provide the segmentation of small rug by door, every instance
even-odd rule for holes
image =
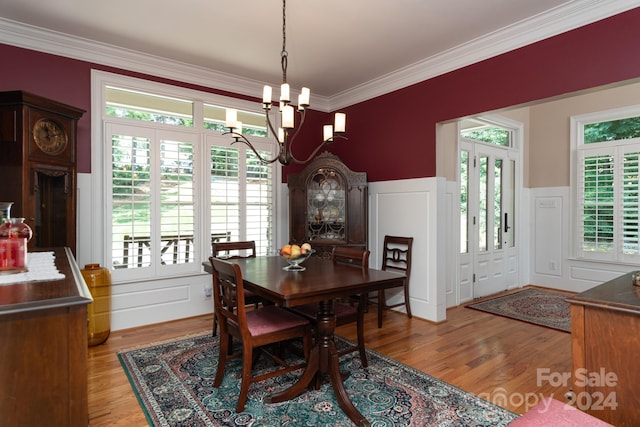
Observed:
[[[241,369],[240,360],[229,361],[221,388],[213,388],[213,381],[217,366],[218,338],[207,335],[194,337],[119,353],[119,358],[151,426],[349,426],[353,424],[339,407],[330,385],[325,381],[319,390],[308,390],[291,401],[275,404],[263,404],[264,397],[289,387],[299,376],[301,371],[251,384],[246,409],[240,414],[235,412],[240,382],[238,375]],[[341,369],[350,374],[345,383],[346,389],[355,406],[374,426],[504,426],[520,416],[440,380],[372,351],[368,350],[369,368],[362,368],[357,353],[341,358]],[[253,370],[270,369],[269,358],[261,357]],[[337,345],[344,345],[345,340],[337,338]]]
[[[570,304],[565,300],[569,295],[565,293],[532,288],[528,288],[518,292],[467,305],[466,307],[547,327],[563,331],[570,332]]]

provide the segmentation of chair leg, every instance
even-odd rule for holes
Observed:
[[[364,307],[364,312],[367,313],[368,313],[369,299],[369,295],[370,294],[366,293],[362,295]]]
[[[404,286],[404,291],[405,305],[408,318],[412,318],[411,308],[410,306],[409,289],[407,285]]]
[[[214,387],[218,388],[221,385],[224,374],[225,367],[227,359],[228,349],[229,344],[228,339],[228,334],[223,334],[221,330],[220,338],[218,364],[214,381]]]
[[[217,334],[217,317],[214,312],[213,320],[213,324],[212,337],[215,337]]]
[[[360,304],[358,308],[357,331],[357,343],[362,367],[365,368],[369,365],[368,364],[366,353],[364,334],[364,309],[363,302],[365,301],[365,297],[363,296],[360,301]]]
[[[378,301],[377,312],[378,328],[382,328],[382,323],[383,311],[386,303],[385,294],[384,290],[379,290],[378,293]]]
[[[253,348],[249,345],[243,345],[243,354],[242,356],[243,360],[242,375],[240,391],[236,408],[236,412],[239,413],[243,411],[245,406],[248,394],[249,387],[251,380],[251,372],[253,361]]]
[[[309,333],[303,336],[303,355],[305,360],[307,361],[309,360],[311,348],[313,344],[313,340],[312,335],[313,334]]]

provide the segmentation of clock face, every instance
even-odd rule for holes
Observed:
[[[33,136],[36,144],[44,153],[54,155],[58,154],[64,151],[68,143],[68,138],[66,133],[62,126],[56,122],[50,119],[40,119],[33,125]]]

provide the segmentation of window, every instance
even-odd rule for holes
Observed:
[[[253,103],[147,82],[121,77],[119,83],[103,82],[102,117],[104,132],[104,198],[106,202],[105,223],[105,255],[115,280],[138,280],[195,273],[201,271],[201,262],[209,258],[213,240],[255,240],[258,254],[267,254],[273,246],[275,209],[274,186],[276,179],[275,166],[262,164],[251,150],[242,144],[232,144],[232,138],[223,135],[225,105],[239,110],[248,124],[242,131],[266,157],[273,157],[276,145],[266,139],[267,133],[265,115],[251,110]]]
[[[487,121],[476,118],[469,118],[462,120],[461,124],[460,137],[468,139],[488,143],[494,145],[505,147],[512,147],[513,131]]]
[[[269,253],[273,237],[273,226],[272,222],[273,214],[272,167],[261,163],[253,151],[239,147],[216,146],[213,140],[210,146],[210,193],[211,227],[213,239],[252,240],[256,241],[256,255],[265,255]],[[271,155],[262,151],[261,155]]]
[[[577,155],[576,160],[576,251],[578,258],[615,262],[640,262],[640,241],[638,236],[640,223],[640,204],[638,178],[640,173],[640,106],[632,108],[605,112],[572,118]]]

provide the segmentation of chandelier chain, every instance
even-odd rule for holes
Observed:
[[[322,127],[323,133],[323,140],[309,155],[306,159],[299,159],[294,156],[292,149],[294,141],[300,132],[305,120],[307,109],[310,105],[310,89],[303,87],[298,97],[297,110],[299,118],[299,125],[296,129],[294,120],[295,106],[291,104],[290,88],[287,82],[288,53],[286,49],[286,0],[282,0],[282,39],[281,62],[283,81],[281,88],[279,107],[280,120],[281,128],[276,127],[269,114],[273,105],[272,96],[272,87],[264,86],[262,106],[264,111],[269,133],[274,137],[277,144],[278,152],[277,156],[271,159],[266,158],[254,147],[252,143],[242,132],[242,122],[237,120],[237,110],[227,108],[225,126],[229,130],[222,135],[231,135],[234,139],[232,144],[241,142],[251,149],[260,161],[265,164],[270,164],[277,161],[282,165],[288,165],[292,163],[303,164],[308,162],[325,146],[331,143],[337,138],[348,139],[344,136],[346,113],[335,113],[335,125],[326,124]]]
[[[282,17],[282,23],[283,21],[282,27],[283,39],[281,55],[281,64],[283,75],[283,83],[287,83],[287,73],[288,57],[288,53],[286,49],[286,0],[283,0]]]

